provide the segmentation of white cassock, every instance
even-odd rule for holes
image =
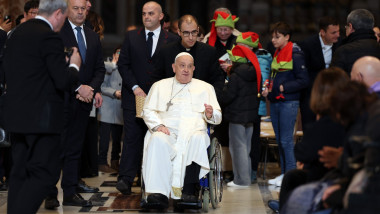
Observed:
[[[207,153],[207,149],[210,144],[210,139],[207,133],[207,123],[214,124],[219,124],[222,118],[221,109],[218,103],[213,86],[203,81],[193,78],[189,84],[181,84],[173,77],[156,82],[151,88],[146,98],[142,114],[143,118],[149,129],[144,140],[144,146],[142,170],[145,186],[146,193],[160,193],[169,197],[171,192],[171,198],[177,199],[181,197],[186,166],[194,162],[201,166],[199,178],[201,178],[209,172],[209,162]],[[161,124],[165,125],[170,130],[170,136],[160,132],[152,132],[154,128]],[[209,120],[205,117],[205,104],[213,106],[213,117]],[[173,105],[167,110],[167,104],[170,100]]]

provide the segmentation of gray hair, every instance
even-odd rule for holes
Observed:
[[[357,30],[360,29],[370,29],[372,30],[374,26],[374,18],[373,14],[369,11],[365,9],[357,9],[355,10],[354,10],[348,15],[347,20],[347,24],[350,23],[352,24],[353,29]]]
[[[65,13],[66,10],[68,5],[67,4],[67,0],[40,0],[38,13],[42,15],[46,15],[49,16],[53,14],[56,10],[61,9],[62,13]]]

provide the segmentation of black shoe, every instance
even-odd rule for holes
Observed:
[[[275,213],[279,213],[279,201],[277,200],[269,200],[268,203],[268,207],[272,209]]]
[[[78,185],[76,189],[77,193],[95,193],[99,191],[99,188],[95,187],[91,187],[86,184],[83,180],[80,180],[78,183]]]
[[[190,194],[182,193],[181,199],[183,202],[192,203],[197,203],[198,201],[198,199],[199,197],[193,194]]]
[[[158,207],[156,208],[161,209],[167,209],[169,205],[169,202],[168,197],[162,194],[158,193],[155,193],[148,195],[147,200],[148,204],[157,204]]]
[[[65,206],[75,206],[88,207],[92,206],[92,205],[91,201],[83,199],[83,197],[79,194],[75,194],[67,197],[65,196],[62,204]]]
[[[118,181],[116,185],[116,189],[122,193],[124,195],[130,195],[131,193],[131,185],[127,182],[126,182],[122,179],[118,180]]]
[[[45,206],[44,204],[45,209],[52,210],[53,210],[58,207],[60,206],[59,202],[56,197],[48,196],[45,200]]]

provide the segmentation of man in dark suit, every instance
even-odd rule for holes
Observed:
[[[73,94],[66,94],[65,99],[65,129],[63,139],[64,153],[62,159],[63,163],[62,172],[62,178],[61,185],[64,191],[63,205],[76,206],[92,206],[91,202],[83,199],[79,192],[97,192],[99,188],[93,188],[88,186],[83,182],[79,182],[79,162],[81,155],[85,134],[90,112],[92,108],[92,97],[89,99]],[[65,22],[60,33],[63,42],[66,47],[78,47],[83,62],[80,68],[79,77],[79,81],[81,85],[77,90],[88,90],[95,95],[95,106],[100,107],[102,99],[99,91],[104,78],[105,70],[104,63],[102,57],[102,50],[99,37],[95,32],[83,25],[86,17],[86,0],[68,0],[68,18]],[[52,209],[60,205],[56,197],[57,193],[57,189],[55,188],[45,202],[45,208]],[[59,174],[57,180],[59,179]]]
[[[315,79],[318,73],[322,70],[329,67],[331,62],[332,56],[339,44],[339,25],[338,21],[334,18],[330,17],[322,17],[319,22],[319,33],[312,36],[301,42],[300,45],[304,53],[305,57],[306,66],[309,74],[310,81],[308,87],[303,90],[301,94],[300,101],[300,108],[302,119],[302,123],[303,131],[307,133],[307,128],[310,123],[316,121],[316,115],[311,111],[310,106],[310,99],[311,89],[313,85]]]
[[[181,38],[181,40],[171,43],[161,49],[158,55],[159,60],[157,60],[156,69],[153,75],[155,81],[174,76],[172,65],[177,54],[184,52],[188,52],[193,56],[195,64],[195,70],[193,76],[193,78],[199,79],[207,82],[213,85],[217,91],[223,87],[224,81],[223,71],[219,65],[219,64],[215,48],[201,42],[197,41],[199,30],[197,19],[191,15],[185,15],[180,18],[178,23],[179,27],[178,34]]]
[[[64,92],[73,93],[78,86],[78,72],[81,60],[76,47],[70,59],[71,64],[68,69],[65,60],[64,47],[62,41],[56,32],[60,30],[67,15],[67,4],[65,0],[40,0],[39,16],[23,24],[14,31],[6,43],[3,66],[7,85],[7,92],[4,98],[4,124],[6,129],[12,133],[12,145],[13,165],[8,196],[8,213],[12,214],[27,213],[36,213],[43,200],[47,195],[51,186],[55,185],[55,176],[59,170],[60,142],[64,124]],[[85,94],[80,95],[87,98]]]
[[[145,27],[135,30],[127,32],[121,51],[118,63],[118,68],[123,80],[122,95],[122,103],[124,122],[124,132],[125,134],[120,164],[118,182],[116,188],[124,194],[131,194],[131,186],[138,170],[141,166],[141,159],[143,144],[143,139],[146,132],[147,128],[143,120],[136,117],[136,111],[135,96],[141,96],[145,97],[149,90],[153,82],[151,75],[154,70],[154,64],[157,60],[157,52],[163,45],[171,42],[177,40],[176,36],[160,28],[160,21],[163,17],[162,9],[160,5],[153,1],[145,3],[142,10],[142,20]]]

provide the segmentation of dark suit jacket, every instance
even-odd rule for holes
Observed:
[[[18,27],[7,41],[4,56],[3,68],[4,68],[7,85],[7,92],[4,98],[4,111],[5,127],[8,131],[16,133],[61,133],[63,129],[63,99],[64,91],[72,90],[80,85],[77,84],[78,72],[75,68],[67,68],[63,48],[63,42],[57,33],[53,32],[49,25],[45,22],[39,19],[32,19]]]
[[[87,46],[86,53],[86,58],[84,63],[82,63],[79,74],[79,78],[80,84],[90,85],[94,90],[94,95],[96,92],[100,92],[100,87],[104,79],[105,71],[104,61],[103,60],[102,49],[99,37],[94,31],[85,26],[84,27],[84,32]],[[61,37],[66,48],[67,47],[78,47],[77,41],[71,26],[67,18],[65,23],[60,32]],[[92,106],[92,103],[86,103],[82,102],[86,109],[91,110]]]
[[[156,69],[153,76],[156,81],[166,78],[174,76],[172,65],[174,62],[176,55],[182,52],[188,52],[193,56],[195,68],[194,72],[193,77],[207,82],[213,84],[217,81],[224,80],[223,71],[220,67],[216,53],[216,49],[215,48],[200,42],[196,42],[194,46],[188,51],[182,46],[181,41],[176,41],[162,48],[158,54],[159,59],[156,65]]]
[[[161,29],[161,30],[155,51],[151,58],[147,52],[146,37],[144,28],[139,29],[127,32],[123,44],[118,62],[118,69],[123,80],[122,97],[122,106],[124,109],[135,110],[135,97],[131,88],[135,85],[138,85],[147,95],[153,82],[152,76],[154,69],[154,65],[158,59],[157,54],[164,45],[174,41],[178,40],[178,37]]]
[[[308,70],[310,82],[309,87],[310,90],[317,75],[321,70],[325,69],[325,65],[324,58],[320,41],[319,36],[319,34],[316,34],[301,42],[300,45],[301,48],[304,53],[305,58],[306,66]],[[333,55],[340,42],[339,40],[338,42],[333,44],[332,51]]]

